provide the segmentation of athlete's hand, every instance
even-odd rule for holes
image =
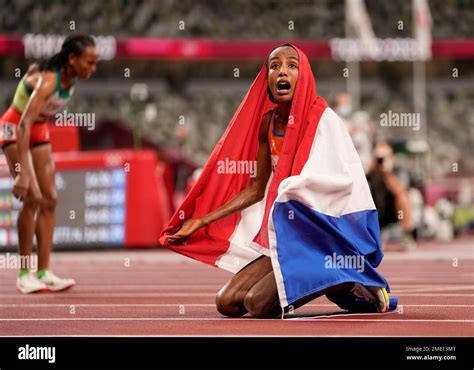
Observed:
[[[26,197],[28,189],[29,183],[29,176],[22,173],[20,173],[15,177],[13,189],[12,188],[13,195],[21,201]]]
[[[205,225],[204,221],[200,218],[194,219],[192,218],[185,221],[181,226],[174,234],[167,237],[167,241],[172,245],[177,244],[181,244],[187,239],[196,231]]]

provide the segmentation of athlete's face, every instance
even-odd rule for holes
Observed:
[[[97,50],[95,46],[87,46],[80,55],[71,54],[69,61],[72,68],[79,79],[86,79],[90,78],[92,74],[96,71],[96,66],[99,60],[99,55]]]
[[[283,46],[276,49],[270,54],[268,62],[268,84],[274,100],[278,103],[290,102],[293,98],[294,93],[298,77],[299,69],[299,60],[297,51],[293,48],[289,46]]]

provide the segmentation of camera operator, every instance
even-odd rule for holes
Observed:
[[[392,149],[386,142],[379,142],[374,149],[374,158],[367,174],[367,178],[372,194],[378,212],[380,228],[382,229],[389,225],[399,222],[403,230],[403,236],[401,242],[401,249],[406,250],[413,249],[416,245],[413,235],[414,225],[413,225],[411,205],[405,188],[393,171],[394,158]]]

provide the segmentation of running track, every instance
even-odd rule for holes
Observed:
[[[260,320],[247,317],[240,319],[225,318],[216,311],[214,303],[215,293],[232,275],[164,250],[63,252],[54,254],[52,267],[57,274],[74,277],[79,284],[71,290],[60,294],[42,293],[25,296],[15,291],[14,283],[17,271],[7,269],[0,270],[0,336],[208,336],[474,336],[474,237],[465,237],[450,243],[422,243],[415,251],[404,253],[397,250],[396,246],[387,246],[380,270],[391,284],[393,294],[399,296],[399,311],[390,314],[346,315],[327,299],[320,298],[294,312],[300,317],[290,319]]]

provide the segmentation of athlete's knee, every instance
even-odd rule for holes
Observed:
[[[22,210],[27,211],[35,211],[39,208],[40,208],[42,201],[42,197],[43,196],[39,195],[28,194],[23,201]]]
[[[57,194],[56,192],[52,192],[50,193],[45,194],[42,196],[41,205],[41,210],[44,211],[54,212],[56,208],[57,204]]]
[[[223,288],[216,294],[216,307],[219,313],[226,316],[231,317],[240,317],[246,313],[243,308],[243,304],[239,296],[239,291],[232,289],[227,289]]]
[[[278,297],[268,297],[265,292],[258,290],[251,289],[246,295],[244,299],[244,305],[249,314],[254,317],[261,318],[269,318],[277,316],[281,311],[278,304]]]

